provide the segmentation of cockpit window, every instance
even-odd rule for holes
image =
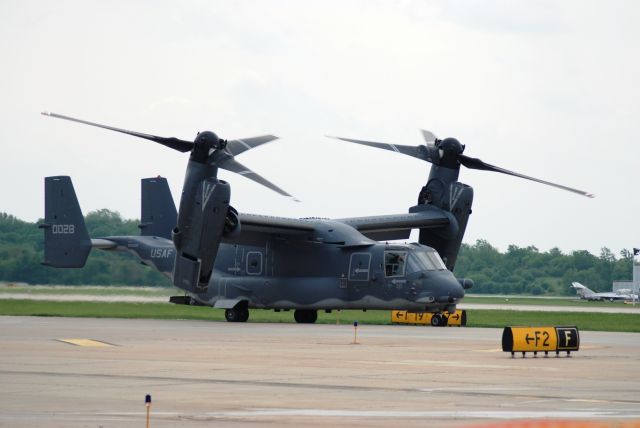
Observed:
[[[428,258],[431,260],[436,267],[437,270],[445,270],[447,269],[445,264],[437,252],[430,252],[426,253]]]
[[[407,256],[407,251],[385,251],[385,276],[387,277],[404,276],[405,268],[405,264]]]
[[[436,252],[431,252],[415,251],[410,254],[409,263],[411,271],[434,270],[442,270],[447,269],[443,262],[439,256]]]

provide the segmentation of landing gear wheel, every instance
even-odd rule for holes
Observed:
[[[249,317],[249,310],[244,308],[233,308],[225,310],[225,317],[228,322],[246,322]]]
[[[240,309],[238,310],[239,314],[238,322],[246,322],[249,318],[249,310],[247,309]]]
[[[316,322],[317,318],[317,310],[300,309],[294,311],[294,317],[297,323],[307,323],[311,324]]]
[[[431,319],[431,325],[435,327],[441,327],[446,325],[447,321],[445,317],[440,314],[434,314]]]
[[[225,311],[225,317],[228,322],[238,322],[239,315],[240,315],[238,310],[234,309],[228,309],[226,310]]]

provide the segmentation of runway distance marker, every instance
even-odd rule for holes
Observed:
[[[550,352],[556,352],[556,356],[561,351],[566,351],[569,356],[570,352],[579,350],[579,335],[578,328],[574,326],[540,326],[536,327],[505,327],[503,331],[502,342],[502,350],[505,352],[511,352],[512,356],[517,352],[522,352],[524,358],[526,352],[533,352],[535,357],[539,352],[545,352],[545,357]]]
[[[70,338],[66,339],[56,339],[57,341],[77,346],[86,347],[114,347],[115,345],[104,342],[91,339],[79,338]]]

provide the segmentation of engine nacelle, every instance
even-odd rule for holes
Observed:
[[[229,184],[214,177],[210,177],[201,181],[197,187],[192,201],[182,201],[179,215],[178,226],[172,231],[172,238],[177,251],[173,277],[174,285],[185,290],[201,291],[207,287],[210,279],[220,243],[228,228],[231,234],[239,225],[237,212],[229,206],[230,194],[230,188]],[[227,228],[229,213],[234,213],[231,217],[236,219],[236,226]]]
[[[226,218],[223,233],[224,238],[230,238],[239,235],[241,229],[241,225],[238,213],[236,209],[231,206],[229,206]]]

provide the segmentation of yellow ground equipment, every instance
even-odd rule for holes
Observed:
[[[391,313],[391,319],[392,323],[429,325],[436,326],[466,326],[467,320],[466,311],[462,310],[458,310],[452,314],[445,312],[441,314],[437,314],[424,312],[413,312],[397,310],[393,310]]]

